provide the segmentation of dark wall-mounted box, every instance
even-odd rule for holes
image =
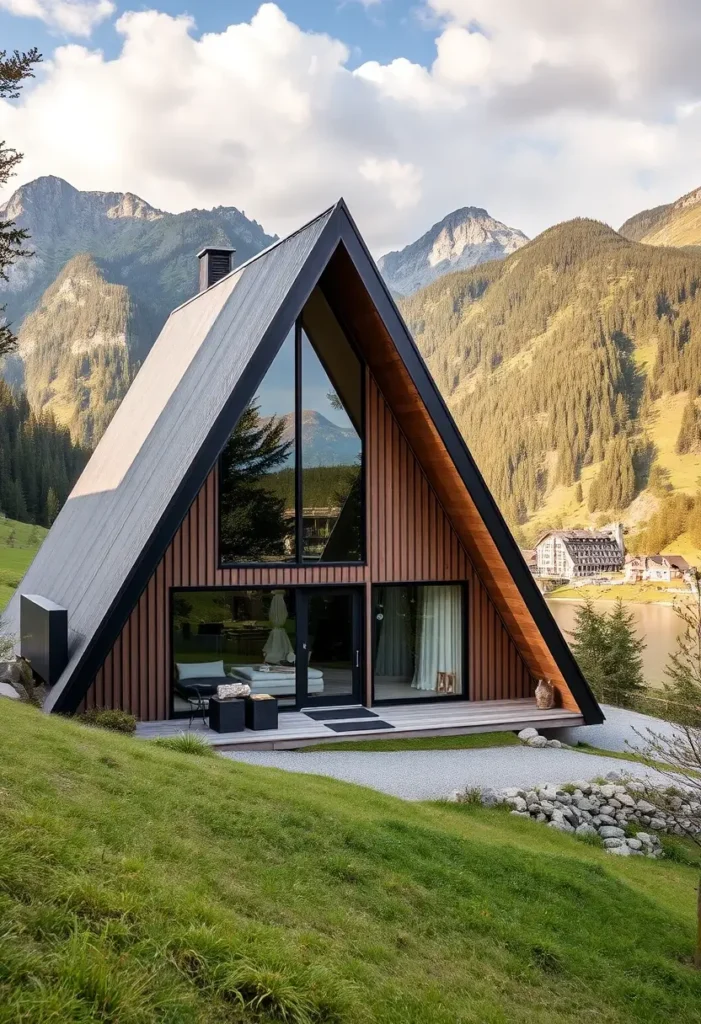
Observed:
[[[22,656],[30,662],[35,675],[48,685],[53,685],[61,675],[68,661],[68,639],[67,610],[51,601],[39,595],[22,595],[20,603],[20,648]]]

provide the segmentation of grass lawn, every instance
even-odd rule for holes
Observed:
[[[23,523],[8,519],[0,519],[0,612],[4,609],[34,557],[47,532],[44,528]]]
[[[693,1022],[701,1021],[701,973],[692,969],[697,871],[681,862],[614,858],[601,850],[526,820],[463,805],[409,803],[352,785],[183,753],[43,715],[31,707],[0,701],[0,1023],[206,1024],[285,1021],[294,1024],[538,1024],[591,1021],[607,1024]]]
[[[347,741],[340,743],[324,743],[299,748],[299,752],[334,751],[338,752],[353,751],[389,751],[475,749],[502,746],[519,746],[520,742],[515,733],[508,731],[499,731],[465,735],[416,738],[378,739]]]

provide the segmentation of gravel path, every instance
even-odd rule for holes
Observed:
[[[574,745],[581,741],[603,749],[622,752],[629,752],[631,747],[639,749],[646,744],[639,734],[646,738],[646,730],[650,729],[659,735],[672,736],[679,733],[674,726],[664,720],[607,705],[601,705],[607,721],[599,725],[593,725],[553,730],[551,734],[566,743]]]
[[[562,749],[539,749],[519,746],[466,750],[380,752],[339,751],[312,753],[285,751],[253,752],[229,752],[221,755],[238,761],[300,773],[323,775],[369,787],[408,800],[446,799],[453,790],[477,787],[531,786],[541,782],[562,783],[579,779],[590,780],[613,771],[622,771],[637,777],[655,777],[641,764]]]

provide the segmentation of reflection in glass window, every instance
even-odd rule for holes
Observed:
[[[276,696],[282,705],[295,703],[296,690],[295,663],[296,628],[296,604],[294,590],[280,588],[251,590],[176,591],[173,599],[174,709],[175,713],[188,711],[187,697],[190,690],[206,688],[205,696],[211,696],[221,682],[240,681],[250,685],[253,693],[268,693]]]
[[[375,700],[404,700],[461,695],[464,691],[464,633],[463,588],[458,585],[428,584],[378,586],[373,588],[375,629],[374,672]]]
[[[255,397],[239,421],[222,454],[220,464],[220,561],[224,564],[248,562],[282,562],[295,560],[295,344],[293,330],[288,337],[270,367]]]
[[[305,330],[302,335],[302,432],[301,445],[303,522],[302,527],[303,558],[304,562],[353,562],[363,560],[362,443],[362,367],[339,328],[334,337],[324,331],[314,332],[314,345]]]

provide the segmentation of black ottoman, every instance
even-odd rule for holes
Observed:
[[[222,700],[217,697],[212,697],[209,702],[209,727],[215,731],[221,733],[239,732],[244,730],[246,717],[244,700],[237,698]]]
[[[255,700],[248,697],[245,701],[245,723],[247,728],[256,731],[278,729],[278,703],[276,698],[261,700]]]

